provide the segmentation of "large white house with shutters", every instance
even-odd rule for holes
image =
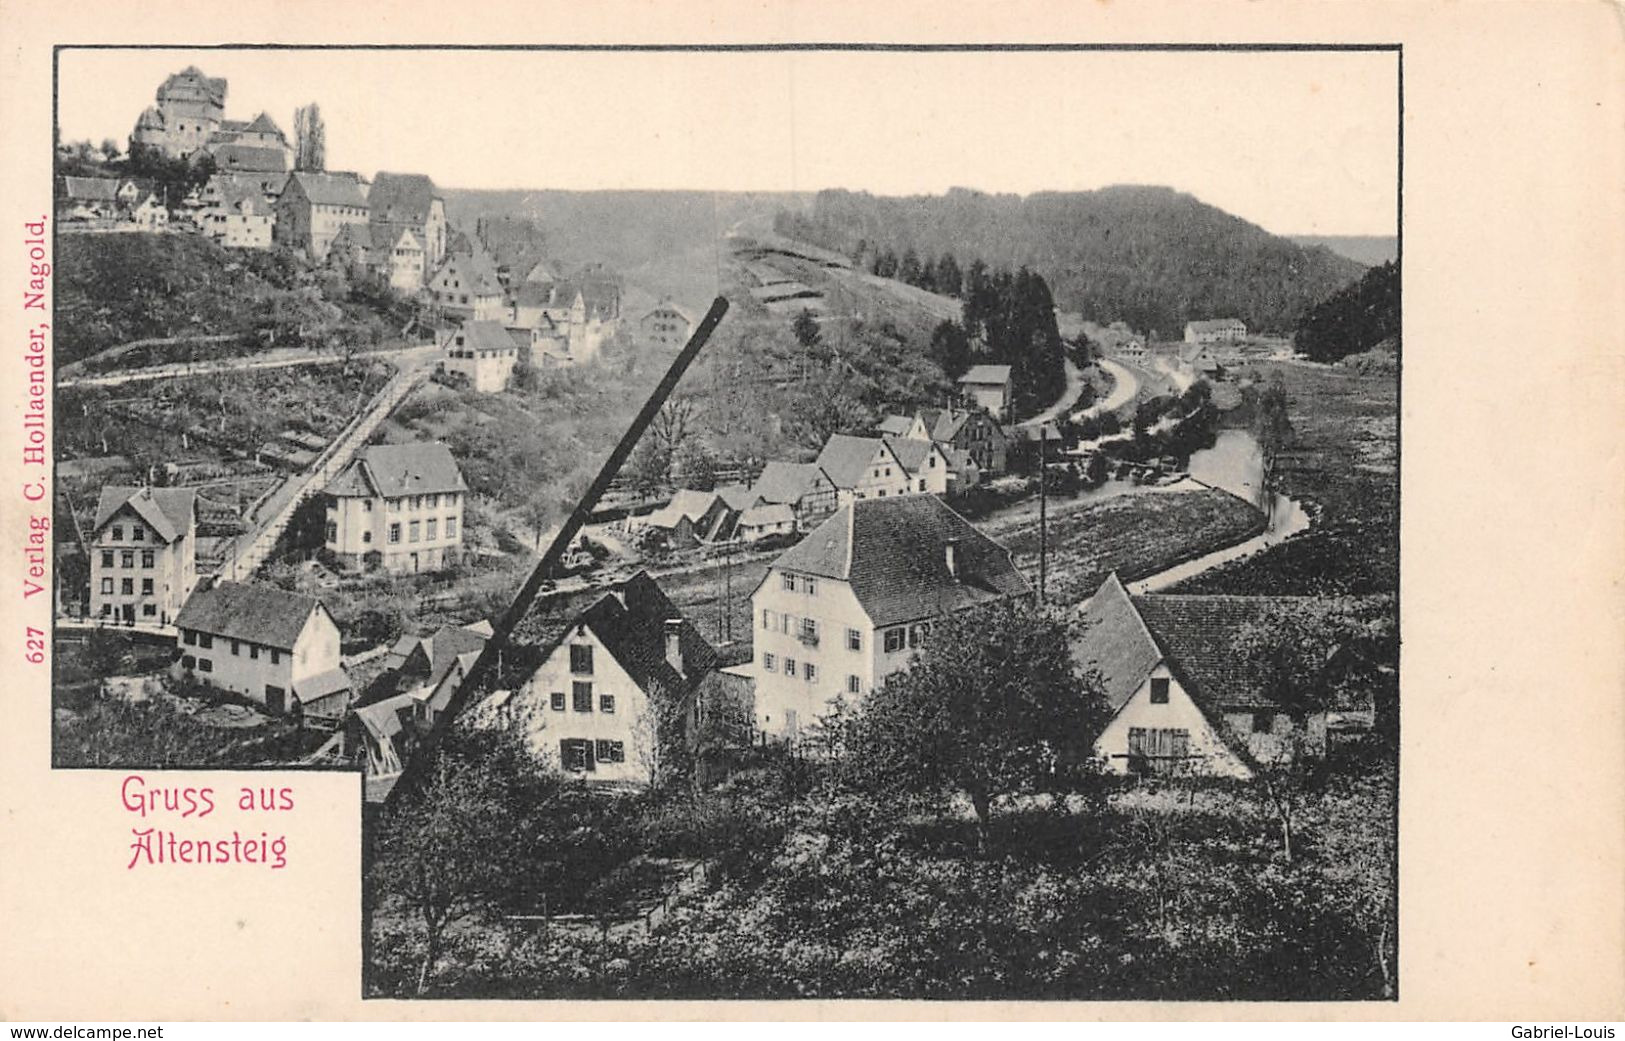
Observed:
[[[174,667],[177,673],[224,690],[241,694],[277,714],[294,712],[334,719],[342,718],[349,704],[352,685],[340,662],[340,633],[329,611],[317,599],[274,587],[226,581],[192,594],[177,618],[179,656]]]
[[[194,489],[106,486],[101,490],[90,543],[90,610],[93,617],[121,622],[166,625],[174,620],[196,584],[196,493]]]
[[[438,442],[395,445],[368,445],[323,491],[329,498],[324,546],[342,566],[354,568],[375,564],[391,572],[433,571],[445,565],[461,545],[464,496],[468,488],[448,447]]]
[[[851,704],[908,665],[933,620],[973,606],[1031,594],[1031,587],[1012,564],[1009,552],[983,534],[935,495],[911,495],[851,501],[776,560],[752,596],[756,729],[762,740],[795,741],[841,697]]]

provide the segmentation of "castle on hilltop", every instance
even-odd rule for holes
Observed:
[[[225,119],[226,78],[210,78],[193,65],[166,78],[156,92],[156,104],[145,109],[138,118],[130,140],[132,150],[139,147],[154,149],[171,158],[195,157],[202,152],[214,157],[219,168],[237,171],[284,172],[293,167],[293,150],[285,135],[268,114],[263,112],[251,121]]]

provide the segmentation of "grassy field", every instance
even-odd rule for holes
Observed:
[[[1275,477],[1280,491],[1304,503],[1315,519],[1311,529],[1261,553],[1185,581],[1178,592],[1309,594],[1332,593],[1369,594],[1397,592],[1399,584],[1398,541],[1398,385],[1393,375],[1365,375],[1343,368],[1272,362],[1249,367],[1256,377],[1282,379],[1289,397],[1289,409],[1296,436],[1290,450],[1279,457]]]

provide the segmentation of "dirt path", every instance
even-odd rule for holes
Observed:
[[[1052,421],[1067,411],[1075,404],[1082,392],[1084,381],[1083,372],[1068,358],[1065,362],[1066,378],[1066,387],[1060,399],[1047,409],[1017,424],[1018,427],[1027,428],[1034,427],[1042,423]]]

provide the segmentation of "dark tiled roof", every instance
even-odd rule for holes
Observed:
[[[1259,680],[1236,648],[1236,639],[1250,624],[1266,622],[1275,609],[1291,610],[1315,603],[1314,598],[1290,597],[1158,594],[1132,597],[1134,606],[1187,686],[1195,685],[1196,695],[1214,709],[1275,707],[1275,703],[1260,692]]]
[[[794,504],[813,489],[814,481],[821,471],[817,463],[795,463],[779,461],[770,461],[765,466],[750,492],[768,503],[779,503]]]
[[[101,178],[68,176],[63,178],[66,195],[71,199],[76,200],[112,202],[116,199],[119,182],[116,178]]]
[[[196,490],[188,488],[158,488],[111,485],[102,488],[98,502],[93,531],[98,531],[127,503],[167,544],[191,529],[196,503]]]
[[[368,224],[371,247],[379,256],[387,258],[403,239],[408,239],[410,246],[401,248],[414,248],[421,252],[424,247],[421,239],[408,228],[397,225],[379,224]]]
[[[901,436],[905,434],[912,425],[913,421],[909,416],[889,415],[878,424],[877,429],[882,435]]]
[[[966,409],[932,409],[920,409],[920,416],[924,422],[929,435],[933,440],[941,442],[951,442],[959,433],[974,413]]]
[[[482,250],[471,253],[453,253],[448,255],[435,275],[437,282],[449,276],[457,278],[469,292],[481,295],[498,295],[503,291],[493,263]]]
[[[357,222],[343,224],[330,242],[329,255],[336,251],[351,252],[358,252],[363,260],[369,256],[373,247],[371,234],[367,225]]]
[[[267,112],[261,112],[252,122],[241,128],[246,132],[274,134],[279,137],[285,138],[283,132],[272,119]]]
[[[716,488],[716,492],[724,501],[728,508],[737,511],[749,509],[758,504],[760,497],[756,492],[741,485],[729,485]]]
[[[270,586],[225,581],[193,594],[187,601],[176,620],[177,627],[197,630],[219,636],[244,640],[290,651],[313,612],[322,607],[317,599]]]
[[[881,626],[925,618],[991,601],[1031,594],[1031,587],[1012,564],[1009,552],[985,535],[932,494],[857,500],[843,507],[775,562],[773,568],[823,576],[848,582],[875,626]],[[950,573],[947,562],[947,546],[953,542],[957,573]]]
[[[843,434],[835,434],[830,437],[816,461],[838,488],[851,488],[856,486],[879,452],[886,448],[885,442],[877,438],[866,438]]]
[[[1072,645],[1072,655],[1080,670],[1098,672],[1105,696],[1113,712],[1122,707],[1163,657],[1162,652],[1136,610],[1127,592],[1113,572],[1078,612],[1083,631]]]
[[[1008,384],[1012,367],[1008,365],[974,365],[959,381],[960,383],[981,384]]]
[[[432,207],[432,203],[439,193],[428,175],[380,172],[375,179],[368,197],[372,212],[372,218],[376,221],[407,223],[420,225],[427,221]]]
[[[287,154],[282,148],[227,142],[216,147],[211,151],[217,170],[230,171],[248,171],[283,172],[287,170]]]
[[[297,184],[305,197],[314,204],[351,207],[365,209],[368,203],[358,180],[353,175],[297,171],[291,174],[285,194]]]
[[[363,448],[356,459],[326,487],[326,494],[342,496],[363,496],[378,495],[389,498],[465,491],[466,485],[448,446],[438,442],[419,442],[399,445],[369,445]]]
[[[458,333],[464,338],[462,346],[476,350],[508,350],[514,347],[514,340],[509,335],[503,322],[488,320],[472,320],[463,323]]]
[[[935,445],[933,441],[926,439],[896,438],[884,438],[885,443],[892,451],[905,470],[912,474],[924,467]]]

